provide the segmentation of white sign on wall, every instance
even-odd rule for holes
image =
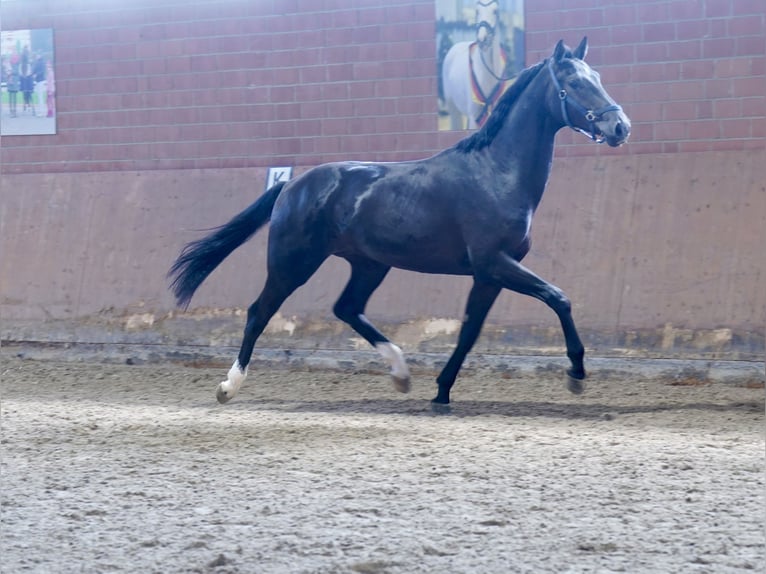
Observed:
[[[266,188],[267,190],[278,183],[288,182],[292,176],[292,167],[270,167],[268,170],[268,174],[266,184]]]

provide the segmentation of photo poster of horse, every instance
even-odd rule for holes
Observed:
[[[53,29],[28,29],[24,30],[0,30],[0,136],[24,135],[43,135],[56,134],[56,121]]]
[[[436,0],[436,30],[439,130],[477,129],[482,126],[490,114],[495,104],[525,65],[524,21],[524,0]]]

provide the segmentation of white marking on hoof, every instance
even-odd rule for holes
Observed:
[[[411,382],[409,377],[405,379],[400,378],[392,375],[393,384],[396,391],[405,394],[409,393],[411,389]]]
[[[393,379],[395,389],[399,392],[408,393],[411,387],[410,380],[410,373],[402,352],[398,346],[392,343],[379,343],[375,345],[376,350],[391,364],[391,375]]]
[[[219,384],[217,388],[216,396],[219,403],[224,404],[233,398],[237,394],[243,383],[247,375],[247,368],[243,369],[241,367],[237,359],[227,374],[227,380]]]

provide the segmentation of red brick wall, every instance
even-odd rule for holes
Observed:
[[[529,0],[526,11],[528,61],[533,62],[545,57],[554,43],[562,37],[573,43],[584,34],[590,38],[589,62],[601,72],[603,82],[612,96],[623,105],[635,125],[630,145],[617,153],[656,153],[763,148],[766,135],[766,3],[762,0]],[[592,154],[592,147],[578,145],[558,149],[558,155]],[[559,143],[566,145],[575,141],[574,134],[561,135]]]
[[[55,33],[58,122],[58,136],[10,136],[2,140],[2,170],[7,173],[283,166],[308,166],[336,159],[402,160],[422,157],[452,144],[461,134],[436,132],[435,11],[433,0],[279,0],[193,0],[178,2],[171,0],[43,0],[2,3],[3,28],[53,28]],[[632,144],[617,153],[645,153],[764,148],[766,5],[762,0],[671,0],[667,1],[527,0],[526,13],[528,64],[547,56],[559,37],[574,45],[584,33],[591,38],[590,62],[601,71],[604,84],[634,120]],[[615,153],[561,133],[559,155]]]

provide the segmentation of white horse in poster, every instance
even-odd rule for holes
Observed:
[[[481,126],[489,115],[495,103],[510,84],[509,78],[505,75],[508,57],[501,44],[497,29],[499,18],[499,9],[498,0],[476,0],[476,40],[460,42],[453,45],[445,56],[442,68],[442,76],[444,99],[450,114],[451,129],[474,129]],[[467,117],[467,126],[464,125],[463,117]]]

